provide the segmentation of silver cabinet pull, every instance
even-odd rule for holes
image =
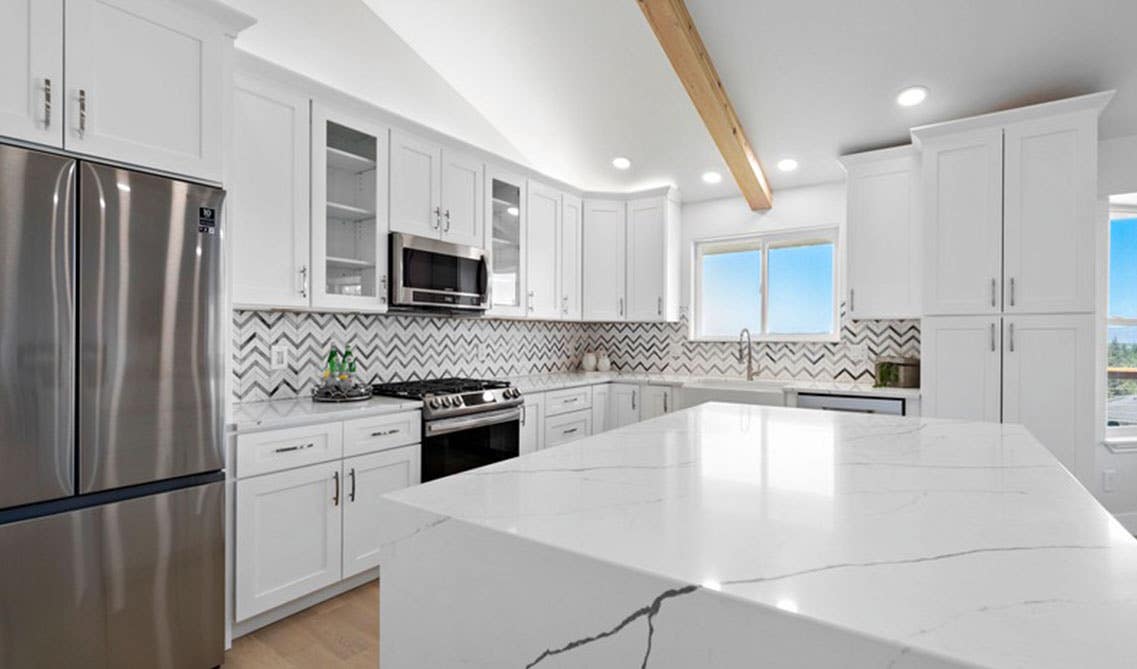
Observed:
[[[520,422],[521,426],[525,426],[527,421],[527,405],[521,405],[521,413]]]
[[[349,474],[351,481],[351,485],[349,495],[349,501],[354,503],[356,499],[356,476],[355,469],[351,468]]]
[[[273,453],[280,453],[293,452],[297,451],[310,449],[314,447],[314,443],[309,443],[302,445],[293,445],[274,449]]]
[[[333,472],[334,488],[333,505],[338,506],[340,502],[340,483],[339,472]]]
[[[662,302],[662,297],[660,296],[661,297],[657,297],[657,314],[658,316],[662,316],[663,305]]]
[[[624,299],[622,298],[618,298],[618,315],[622,317],[624,314]]]
[[[1009,351],[1013,353],[1015,349],[1014,338],[1014,324],[1012,321],[1009,325]]]
[[[388,288],[387,284],[388,278],[385,274],[380,277],[381,292],[379,297],[381,305],[387,303],[387,296]]]
[[[578,428],[573,427],[575,428],[568,429],[563,431],[563,434],[566,435],[572,434],[577,432]]]
[[[996,350],[996,326],[994,322],[990,323],[990,350],[995,353]]]
[[[451,228],[451,217],[450,210],[446,209],[444,213],[445,222],[445,226],[444,231],[449,232]]]
[[[562,297],[562,314],[568,314],[568,296],[566,295]]]
[[[635,390],[632,391],[631,400],[632,400],[631,405],[631,407],[634,411],[637,407],[636,402],[636,394],[637,394]]]
[[[850,288],[849,293],[849,311],[852,312],[855,310],[855,289]]]
[[[52,111],[52,83],[50,78],[45,78],[43,86],[43,99],[44,125],[45,129],[50,128]]]
[[[663,410],[665,414],[669,411],[668,406],[668,394],[664,392],[663,397]]]
[[[535,309],[532,304],[535,293],[534,291],[528,291],[527,298],[527,311],[531,312]]]
[[[87,95],[85,89],[79,89],[78,95],[79,109],[79,121],[78,134],[79,138],[84,138],[86,129],[87,105]]]
[[[393,435],[399,433],[401,429],[395,428],[394,429],[379,431],[371,433],[371,437],[380,437]]]
[[[562,401],[567,404],[568,403],[573,403],[577,402],[581,398],[577,397],[572,397],[570,398],[566,398],[566,399]]]
[[[305,299],[308,297],[309,283],[308,270],[307,266],[302,266],[299,270],[301,281],[300,296]]]
[[[432,227],[437,230],[441,227],[441,208],[436,206],[433,210],[434,216],[434,223]]]
[[[997,294],[996,291],[996,278],[991,278],[990,283],[991,306],[996,307]]]
[[[1015,306],[1015,278],[1011,277],[1009,281],[1009,300],[1010,306]]]

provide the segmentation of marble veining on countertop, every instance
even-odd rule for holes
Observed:
[[[1137,541],[1022,426],[710,403],[387,495],[388,500],[491,532],[503,533],[571,554],[666,578],[712,594],[814,620],[894,645],[900,658],[912,649],[983,667],[1134,667],[1137,658]]]
[[[296,426],[326,421],[337,421],[421,409],[421,401],[386,397],[375,397],[363,402],[341,403],[318,403],[307,397],[293,398],[241,403],[235,404],[227,422],[227,430],[235,432]]]

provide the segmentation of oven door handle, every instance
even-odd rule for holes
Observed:
[[[463,430],[472,429],[520,420],[521,412],[520,406],[512,408],[479,414],[429,421],[424,424],[424,432],[427,437],[443,435]]]

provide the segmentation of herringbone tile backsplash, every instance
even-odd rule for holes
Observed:
[[[236,401],[251,401],[309,395],[318,377],[330,348],[351,344],[365,378],[387,381],[450,376],[495,377],[575,370],[584,351],[606,352],[618,370],[714,376],[743,374],[746,365],[737,361],[737,344],[687,341],[687,321],[671,324],[641,323],[575,323],[398,315],[336,314],[235,310],[233,324],[233,387]],[[839,343],[754,343],[754,356],[761,378],[873,381],[872,359],[882,355],[920,355],[919,321],[845,321]],[[289,348],[289,368],[270,371],[270,348],[282,344]],[[850,346],[864,344],[868,360],[852,353]]]

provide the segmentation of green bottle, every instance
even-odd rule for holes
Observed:
[[[354,357],[349,344],[345,349],[342,363],[338,377],[340,381],[353,381],[354,379],[356,365]]]
[[[335,381],[338,377],[341,366],[337,349],[333,347],[330,351],[327,360],[326,366],[323,372],[323,379],[325,383],[329,383]]]

